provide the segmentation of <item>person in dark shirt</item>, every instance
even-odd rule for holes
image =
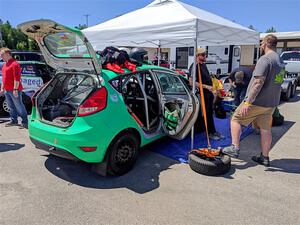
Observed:
[[[203,86],[205,104],[206,108],[206,114],[208,126],[208,129],[209,137],[214,140],[219,140],[225,137],[218,132],[217,133],[215,126],[213,116],[213,104],[214,100],[213,85],[212,80],[206,65],[205,63],[206,59],[206,53],[205,49],[201,48],[198,48],[196,57],[197,57],[196,73],[196,77],[195,79],[196,83],[196,87],[199,87],[198,65],[200,65],[201,74],[201,78]],[[197,132],[205,130],[204,125],[204,121],[202,116],[198,116],[197,120],[195,124],[195,131]],[[190,75],[189,80],[191,86],[193,82],[192,76],[193,72],[193,64],[190,68]]]
[[[245,96],[247,88],[251,79],[252,75],[252,70],[249,68],[244,66],[240,66],[240,67],[233,69],[230,74],[229,79],[230,84],[234,91],[234,102],[236,106],[239,106],[240,104],[243,100]]]

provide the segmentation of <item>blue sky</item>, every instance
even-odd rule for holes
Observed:
[[[153,1],[151,0],[0,0],[0,18],[4,21],[9,21],[13,26],[26,21],[36,19],[51,19],[65,25],[73,27],[79,24],[86,24],[85,14],[89,14],[89,26],[98,24],[114,17],[143,7]],[[264,32],[272,26],[278,31],[300,31],[300,0],[180,0],[183,2],[203,9],[238,23],[245,26],[253,25],[259,32]]]

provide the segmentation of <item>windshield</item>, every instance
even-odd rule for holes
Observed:
[[[291,53],[286,53],[282,54],[281,58],[283,59],[281,60],[288,61],[300,61],[300,52],[289,52]]]
[[[50,52],[52,54],[56,57],[61,58],[90,58],[86,45],[84,43],[76,33],[60,32],[62,33],[58,33],[47,35],[44,39],[44,41],[46,46]]]

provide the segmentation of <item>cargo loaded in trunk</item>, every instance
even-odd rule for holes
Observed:
[[[92,95],[96,88],[96,81],[93,77],[88,74],[79,73],[66,72],[57,75],[39,94],[39,98],[37,100],[38,111],[42,120],[48,123],[50,123],[56,126],[65,127],[69,126],[80,110],[80,107],[87,98]]]

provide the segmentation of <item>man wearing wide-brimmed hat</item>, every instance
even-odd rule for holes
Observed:
[[[196,83],[196,87],[199,87],[198,65],[200,65],[201,78],[203,85],[204,97],[206,109],[206,114],[207,118],[208,128],[209,137],[214,140],[219,140],[223,138],[224,138],[224,136],[217,132],[215,127],[213,115],[213,104],[214,100],[213,87],[212,79],[205,63],[206,59],[206,50],[203,48],[198,48],[197,51],[196,57],[197,61],[196,70],[196,79],[195,77]],[[195,124],[195,129],[196,131],[200,131],[204,130],[204,126],[203,117],[199,116],[198,117],[197,121]],[[193,74],[193,64],[190,68],[190,76],[189,81],[191,86],[193,82],[192,76]]]

